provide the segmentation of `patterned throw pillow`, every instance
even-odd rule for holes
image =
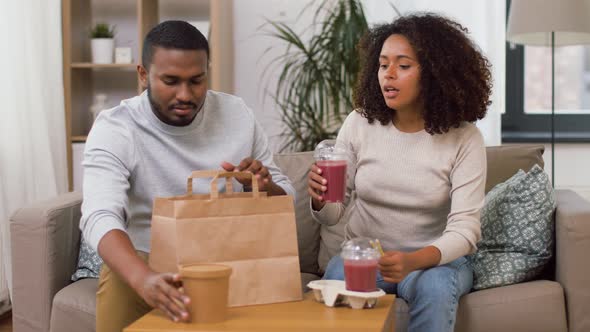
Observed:
[[[478,290],[507,285],[530,280],[540,275],[552,256],[552,250],[554,238],[554,228],[553,215],[556,205],[553,189],[546,173],[536,164],[527,174],[521,170],[511,178],[495,187],[487,194],[481,217],[482,239],[478,244],[478,251],[470,256],[474,271],[474,278],[473,289]]]
[[[76,281],[80,279],[89,278],[98,278],[103,261],[95,250],[93,249],[82,239],[79,253],[77,269],[71,278],[72,281]]]

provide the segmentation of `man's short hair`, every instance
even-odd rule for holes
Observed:
[[[152,28],[146,36],[143,43],[142,58],[142,64],[147,70],[152,62],[153,55],[156,47],[160,47],[168,49],[197,50],[205,50],[207,54],[207,58],[209,58],[209,45],[207,40],[203,34],[196,28],[192,25],[184,21],[175,20],[165,21]]]

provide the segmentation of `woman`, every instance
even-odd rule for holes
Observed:
[[[459,298],[470,290],[472,283],[472,269],[464,256],[474,252],[480,236],[480,209],[483,205],[486,168],[486,156],[482,137],[473,122],[484,117],[490,104],[491,86],[490,64],[466,35],[467,30],[458,23],[434,14],[418,14],[399,18],[394,22],[371,29],[359,44],[363,65],[358,85],[354,92],[355,111],[350,114],[343,124],[337,139],[351,151],[346,199],[344,203],[324,203],[322,194],[329,185],[316,164],[312,165],[308,185],[314,218],[324,224],[346,222],[346,238],[361,236],[380,239],[386,252],[379,262],[378,287],[407,301],[410,307],[409,331],[453,331]],[[330,260],[324,279],[344,279],[342,259],[337,255]]]

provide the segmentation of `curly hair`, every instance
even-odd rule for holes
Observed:
[[[468,30],[454,21],[432,13],[419,13],[398,18],[393,23],[376,26],[364,35],[358,45],[361,59],[361,68],[358,81],[353,92],[354,107],[372,124],[376,119],[383,125],[387,125],[393,120],[394,110],[386,105],[378,79],[379,57],[384,42],[390,35],[397,34],[406,37],[415,52],[420,66],[420,97],[424,104],[423,115],[426,131],[432,135],[446,133],[452,127],[459,127],[462,122],[473,122],[484,117],[490,103],[492,82],[489,62],[474,43],[467,36]]]

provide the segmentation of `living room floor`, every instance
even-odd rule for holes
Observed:
[[[0,332],[12,332],[12,317],[10,312],[1,316],[0,317]]]

